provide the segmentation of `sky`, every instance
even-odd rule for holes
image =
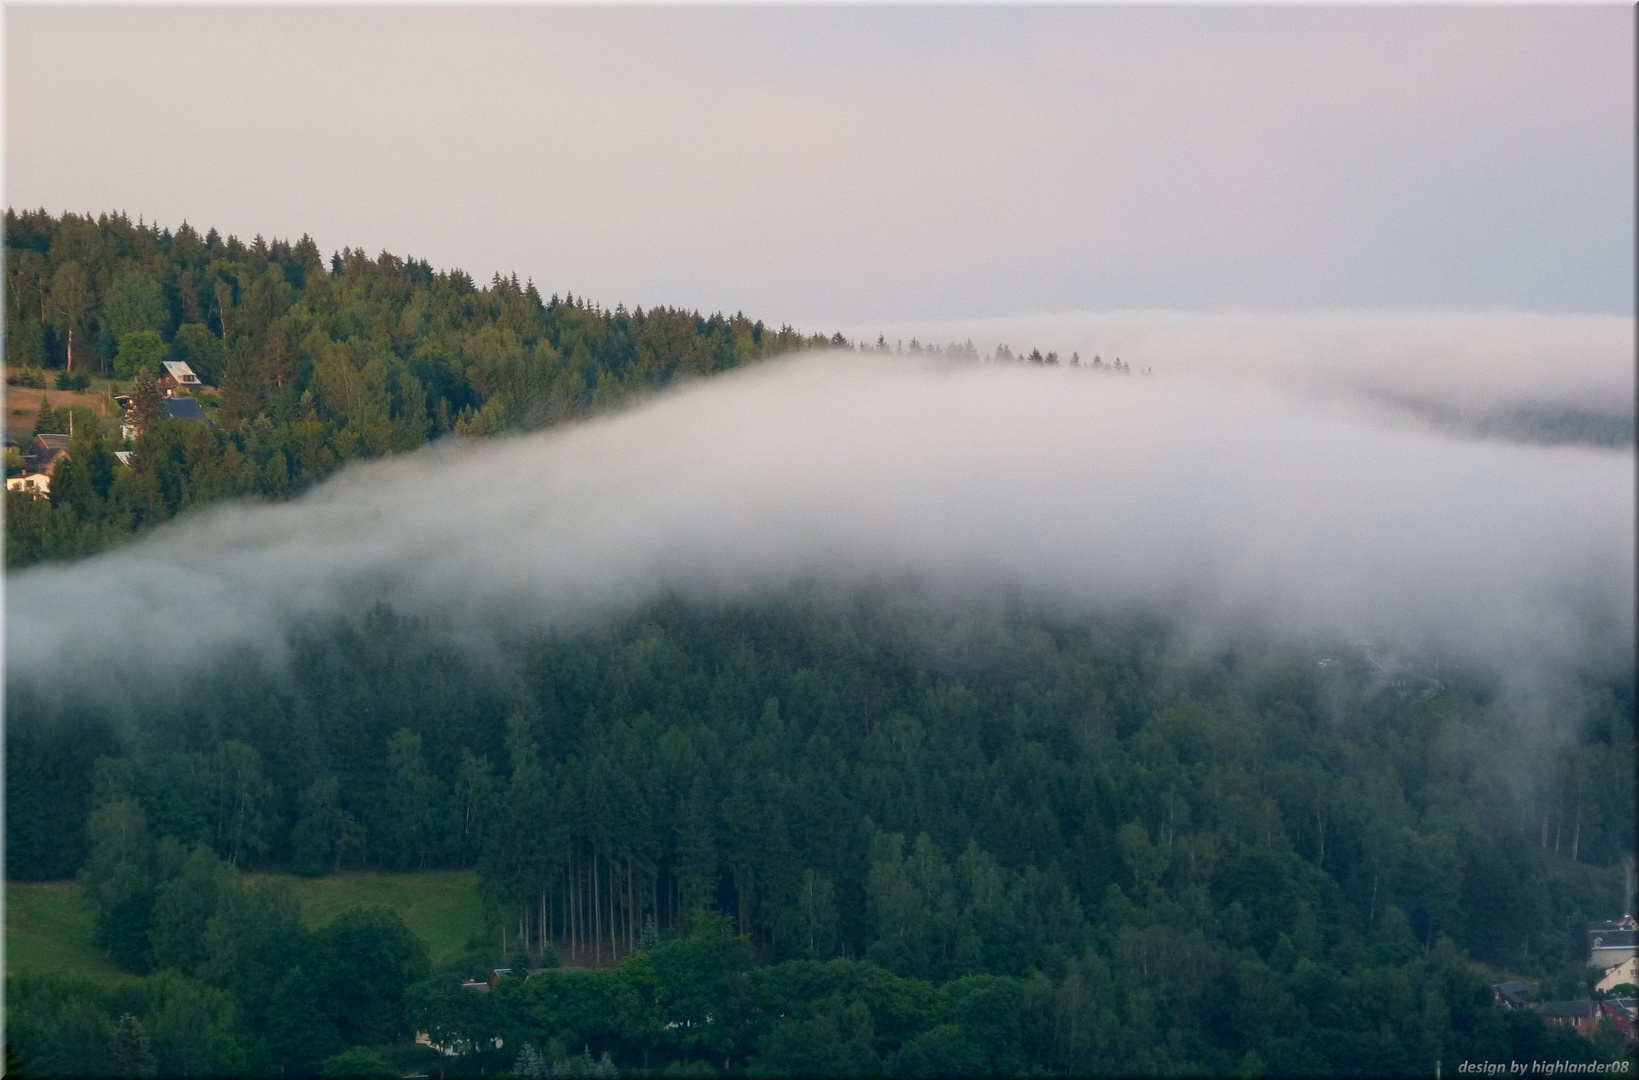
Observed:
[[[127,214],[253,236],[313,236],[327,252],[347,245],[410,255],[485,278],[499,270],[604,302],[734,311],[811,330],[1142,309],[1249,312],[1489,310],[1634,315],[1634,8],[1630,6],[1128,7],[100,7],[8,5],[5,11],[5,187],[8,206]]]

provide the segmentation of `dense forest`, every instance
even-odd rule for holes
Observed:
[[[353,1045],[388,1043],[415,1028],[469,1049],[472,1066],[570,1065],[585,1051],[619,1069],[695,1066],[794,1073],[1428,1072],[1436,1059],[1583,1058],[1616,1052],[1497,1008],[1471,960],[1531,974],[1568,994],[1583,990],[1583,923],[1618,912],[1634,827],[1632,676],[1583,679],[1579,730],[1539,746],[1514,732],[1485,673],[1440,669],[1437,692],[1386,684],[1346,645],[1315,656],[1272,645],[1193,653],[1161,623],[1056,618],[1022,607],[978,620],[917,603],[811,596],[711,609],[667,599],[597,628],[510,628],[478,651],[462,629],[377,610],[291,635],[288,671],[242,656],[175,686],[73,692],[69,684],[8,686],[8,874],[25,878],[78,874],[97,912],[99,943],[129,971],[168,973],[147,992],[212,1000],[236,1068],[308,1071]],[[469,958],[432,973],[388,913],[357,912],[350,926],[300,934],[289,899],[236,873],[276,865],[315,875],[352,867],[477,866],[495,931]],[[43,1062],[63,1019],[62,988],[18,984],[11,997],[13,1044]],[[506,981],[486,996],[458,984],[497,965],[552,968],[562,961],[594,968]],[[111,1048],[118,1015],[163,1017],[167,998],[76,1011],[100,1017]]]
[[[1508,971],[1536,980],[1548,997],[1586,993],[1584,923],[1622,913],[1635,834],[1635,671],[1570,672],[1550,730],[1520,722],[1496,672],[1436,656],[1404,657],[1408,681],[1348,642],[1246,639],[1206,649],[1183,627],[1137,613],[1070,614],[1015,597],[963,608],[902,583],[849,595],[806,587],[732,604],[665,596],[595,622],[466,624],[375,607],[289,628],[281,649],[193,658],[181,675],[101,676],[97,656],[54,672],[10,672],[5,688],[7,880],[78,879],[103,954],[142,980],[112,989],[52,978],[7,978],[7,1071],[27,1075],[399,1075],[414,1032],[460,1052],[432,1066],[450,1074],[611,1075],[1425,1074],[1463,1060],[1612,1060],[1622,1051],[1495,1005],[1488,983]],[[120,466],[107,425],[80,423],[46,500],[7,492],[6,567],[89,555],[211,500],[291,498],[352,460],[569,420],[676,381],[843,339],[665,308],[613,310],[496,275],[487,286],[414,260],[289,244],[40,211],[6,217],[6,363],[25,380],[142,388],[160,358],[186,361],[203,379],[210,423],[152,420]],[[292,895],[259,871],[320,876],[356,869],[476,869],[490,928],[466,955],[436,965],[392,910],[363,907],[306,930]],[[1058,363],[1057,355],[996,349],[992,360]],[[486,992],[461,984],[510,967]],[[940,351],[978,360],[970,343]]]
[[[7,211],[6,222],[6,363],[32,385],[49,369],[65,388],[102,375],[129,382],[167,360],[186,362],[208,388],[211,425],[157,422],[137,440],[132,468],[114,468],[110,456],[118,440],[85,420],[49,503],[14,496],[7,502],[6,565],[88,554],[189,507],[230,497],[282,498],[298,493],[351,460],[408,450],[445,434],[485,435],[560,421],[683,378],[704,375],[772,355],[848,342],[747,319],[664,308],[607,310],[571,294],[543,298],[533,283],[496,275],[484,289],[461,270],[435,272],[425,261],[347,249],[325,260],[312,240],[246,242],[182,225],[175,232],[115,215]]]

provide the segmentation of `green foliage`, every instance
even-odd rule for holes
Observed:
[[[405,992],[410,985],[426,975],[428,964],[425,948],[389,907],[358,907],[343,913],[316,934],[309,974],[327,995],[327,1007],[335,1018],[340,1036],[348,1043],[386,1043],[405,1035]]]
[[[128,331],[119,337],[119,350],[114,362],[115,373],[123,379],[136,378],[143,370],[155,375],[162,371],[162,361],[166,360],[167,346],[158,331],[149,329]]]
[[[340,1080],[390,1080],[399,1075],[379,1051],[364,1047],[353,1047],[327,1058],[323,1063],[318,1074],[321,1078],[336,1078]]]
[[[149,968],[149,939],[158,874],[155,845],[143,810],[130,798],[117,798],[101,805],[92,815],[88,826],[92,854],[78,875],[83,894],[93,911],[96,923],[95,944],[107,952],[118,966],[140,974]]]
[[[262,1071],[248,1046],[251,1041],[229,994],[165,972],[133,987],[114,990],[58,978],[7,978],[7,1047],[17,1057],[17,1074],[35,1076],[143,1076],[192,1077],[233,1076]]]
[[[1586,993],[1582,923],[1622,910],[1621,859],[1633,830],[1630,776],[1609,764],[1632,754],[1632,679],[1583,673],[1581,736],[1550,752],[1516,743],[1488,679],[1445,668],[1439,696],[1401,698],[1373,685],[1367,666],[1318,669],[1306,654],[1245,644],[1215,655],[1185,647],[1157,624],[1057,620],[1025,610],[963,623],[960,655],[927,644],[954,640],[948,612],[789,596],[778,603],[700,608],[663,600],[601,626],[556,633],[510,625],[480,661],[446,625],[382,610],[293,632],[279,672],[241,657],[164,696],[99,706],[8,684],[8,821],[21,867],[51,865],[27,831],[78,806],[83,881],[106,949],[232,1000],[251,1056],[292,1072],[315,1072],[342,1050],[428,1031],[493,1073],[529,1043],[553,1062],[803,1073],[1415,1073],[1434,1060],[1609,1056],[1609,1049],[1495,1007],[1470,958],[1540,981],[1543,992]],[[111,1033],[126,1011],[140,1018],[163,1059],[151,1014],[116,1002],[87,1012],[65,1005],[38,1023]],[[459,981],[517,955],[548,970],[477,993]],[[234,856],[316,872],[297,888],[223,869]],[[329,873],[349,820],[363,872]],[[460,865],[461,899],[427,900],[458,877],[384,870]],[[133,733],[124,743],[98,736],[118,719]],[[389,902],[402,918],[350,908]],[[434,977],[412,934],[444,965]]]
[[[223,342],[203,324],[195,322],[180,325],[170,343],[166,359],[187,364],[200,380],[208,385],[216,386],[224,374],[226,358]]]
[[[104,331],[121,342],[122,353],[126,336],[135,333],[154,333],[156,340],[169,321],[169,313],[166,309],[158,282],[142,271],[132,271],[117,277],[106,295],[102,320]]]
[[[352,460],[406,452],[448,433],[485,437],[570,420],[681,378],[724,369],[780,353],[835,344],[833,340],[745,319],[663,308],[611,311],[572,297],[543,299],[533,285],[497,275],[481,290],[461,271],[436,272],[426,263],[346,249],[327,268],[311,239],[250,243],[184,225],[173,232],[111,214],[96,218],[7,211],[7,362],[67,369],[71,348],[77,346],[76,376],[92,369],[93,341],[123,379],[160,370],[163,359],[186,362],[203,382],[222,391],[210,426],[184,424],[139,450],[130,475],[98,504],[70,515],[42,510],[6,518],[8,566],[83,556],[163,522],[189,507],[228,498],[288,499]],[[145,414],[142,431],[159,428]]]
[[[154,967],[190,974],[196,973],[206,959],[205,938],[208,923],[220,907],[223,893],[232,886],[224,866],[208,848],[198,845],[183,856],[180,843],[168,835],[160,844],[161,881],[154,891],[149,942]]]

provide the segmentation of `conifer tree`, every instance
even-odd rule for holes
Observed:
[[[137,1017],[129,1012],[121,1015],[114,1039],[114,1061],[116,1075],[127,1077],[151,1077],[156,1075],[157,1063],[150,1047],[148,1037]]]
[[[133,381],[131,411],[131,423],[138,437],[152,429],[153,424],[163,416],[164,403],[157,387],[157,378],[148,369],[142,369]]]

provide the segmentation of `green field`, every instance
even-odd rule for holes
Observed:
[[[487,939],[473,870],[409,873],[353,872],[313,878],[268,874],[246,875],[253,880],[280,880],[290,884],[300,904],[308,928],[320,928],[345,909],[362,904],[380,904],[392,908],[424,943],[433,964],[465,952],[470,938]],[[78,885],[70,880],[54,882],[6,884],[6,974],[11,975],[50,974],[107,985],[135,979],[101,958],[92,944],[91,914],[80,901]]]
[[[311,929],[320,928],[349,907],[375,903],[392,908],[426,946],[430,960],[435,964],[467,951],[469,938],[486,939],[475,870],[398,873],[360,871],[308,878],[285,875],[252,875],[255,879],[275,878],[292,883],[301,906],[305,924]]]
[[[108,986],[137,978],[116,968],[100,956],[92,944],[92,920],[90,912],[80,901],[78,884],[72,881],[7,884],[5,895],[6,912],[5,965],[7,975],[55,975]]]

